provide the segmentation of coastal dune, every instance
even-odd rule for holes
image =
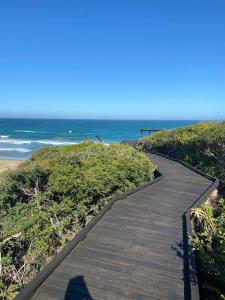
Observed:
[[[10,169],[15,169],[17,166],[23,162],[23,160],[0,160],[0,173],[1,173]]]

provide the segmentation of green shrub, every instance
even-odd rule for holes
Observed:
[[[8,172],[1,177],[0,188],[0,205],[2,260],[2,276],[0,280],[1,298],[10,299],[30,281],[57,252],[97,213],[112,196],[131,189],[154,178],[155,167],[144,154],[134,150],[130,146],[118,145],[105,146],[91,143],[83,143],[83,144],[61,147],[44,148],[35,153],[31,159],[19,166],[16,170]]]
[[[222,198],[217,207],[210,204],[206,204],[199,208],[192,210],[191,214],[194,225],[195,234],[192,240],[197,254],[198,260],[197,259],[198,264],[199,276],[201,279],[201,291],[202,299],[212,300],[217,299],[225,299],[225,202]]]

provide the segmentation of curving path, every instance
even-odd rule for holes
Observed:
[[[94,227],[83,241],[76,247],[71,252],[41,285],[33,296],[33,300],[52,300],[62,299],[67,300],[72,299],[76,300],[85,299],[114,300],[125,299],[169,299],[173,300],[182,299],[189,299],[188,278],[186,278],[185,265],[185,254],[183,250],[183,214],[210,185],[211,181],[195,173],[181,164],[156,155],[151,155],[152,160],[163,174],[165,178],[150,186],[117,202],[113,206]]]

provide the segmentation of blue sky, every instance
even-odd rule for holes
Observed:
[[[91,0],[60,0],[38,0],[32,1],[9,0],[0,2],[0,117],[37,117],[137,119],[225,119],[225,0],[214,0],[163,0],[106,0],[99,1]]]

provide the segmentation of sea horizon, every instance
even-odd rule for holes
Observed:
[[[214,121],[223,121],[223,119],[189,119],[184,118],[178,119],[180,118],[157,119],[148,119],[142,118],[144,119],[139,118],[135,119],[137,118],[80,118],[64,117],[66,118],[60,117],[1,117],[0,115],[0,120],[7,119],[15,119],[22,120],[20,119],[31,120],[81,120],[100,121],[196,121],[200,122]]]

